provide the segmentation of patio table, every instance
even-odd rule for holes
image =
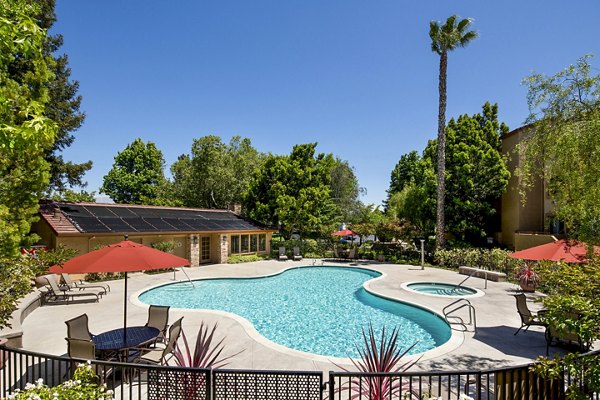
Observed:
[[[94,336],[92,339],[98,351],[108,353],[117,351],[118,352],[124,351],[127,355],[127,350],[133,348],[138,347],[157,338],[160,332],[157,328],[145,326],[132,326],[134,327],[120,328],[108,331]],[[126,343],[124,340],[124,331],[126,331]]]

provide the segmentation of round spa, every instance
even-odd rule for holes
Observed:
[[[449,283],[439,282],[406,282],[401,285],[402,288],[408,291],[415,292],[426,295],[445,297],[455,297],[470,298],[483,296],[484,292],[474,288],[466,286]]]

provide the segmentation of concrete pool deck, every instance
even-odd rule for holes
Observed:
[[[468,299],[476,310],[477,333],[473,333],[473,326],[467,326],[468,330],[454,324],[452,343],[441,350],[428,351],[413,369],[418,370],[449,370],[486,369],[526,363],[547,352],[543,328],[534,326],[527,331],[513,335],[521,324],[513,295],[521,291],[513,283],[487,281],[487,290],[483,279],[472,277],[463,285],[484,291],[485,295]],[[340,370],[330,359],[347,368],[352,368],[348,360],[329,358],[302,353],[275,345],[259,335],[246,320],[211,311],[171,309],[170,323],[183,316],[183,328],[193,346],[200,322],[218,323],[217,336],[226,338],[224,356],[245,350],[231,361],[227,368],[285,370]],[[66,353],[66,326],[64,321],[84,313],[88,313],[90,331],[95,334],[123,326],[123,281],[110,281],[111,291],[97,303],[87,303],[48,305],[35,309],[22,323],[24,349],[49,354],[62,355]],[[455,298],[432,296],[406,291],[400,287],[404,282],[442,282],[458,284],[467,277],[454,271],[403,265],[373,263],[343,264],[326,261],[325,265],[341,265],[367,268],[382,272],[384,276],[368,282],[367,289],[379,295],[420,305],[441,314],[444,307],[453,302]],[[280,262],[272,260],[240,264],[217,264],[184,269],[191,279],[223,277],[254,277],[274,274],[293,267],[311,265],[313,260]],[[153,275],[139,273],[129,274],[128,326],[143,325],[147,318],[147,307],[137,301],[137,293],[151,286],[174,282],[173,272]],[[458,313],[467,322],[469,317],[465,308]],[[529,306],[533,311],[541,305],[530,300]],[[177,271],[176,280],[186,279],[184,273]],[[551,347],[550,354],[561,352],[561,348]],[[536,293],[527,295],[531,300],[537,297]]]

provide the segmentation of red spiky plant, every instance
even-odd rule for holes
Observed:
[[[368,335],[362,328],[363,346],[355,344],[361,359],[351,359],[354,366],[367,376],[354,377],[340,387],[338,391],[351,391],[351,399],[361,399],[380,400],[393,398],[402,393],[409,394],[410,390],[407,383],[403,383],[402,378],[388,375],[380,375],[376,373],[395,373],[407,371],[421,359],[405,361],[403,359],[416,344],[416,342],[403,351],[398,344],[398,337],[399,331],[397,327],[392,331],[391,335],[387,338],[385,326],[382,330],[381,337],[378,342],[371,323],[369,323]],[[335,365],[347,372],[351,371],[336,364]],[[419,394],[413,393],[417,398]]]
[[[194,351],[191,351],[184,331],[181,332],[184,345],[183,350],[177,343],[173,351],[174,359],[177,365],[182,367],[205,368],[221,368],[227,365],[229,360],[243,352],[243,349],[232,355],[225,357],[220,357],[225,347],[223,344],[225,337],[221,338],[219,342],[215,344],[215,334],[218,324],[213,325],[212,329],[203,321],[200,325]]]

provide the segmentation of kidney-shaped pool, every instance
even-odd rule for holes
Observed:
[[[272,341],[293,349],[330,357],[359,357],[355,344],[363,344],[361,329],[367,328],[370,320],[378,337],[383,327],[390,331],[397,326],[399,330],[399,342],[404,349],[415,343],[409,354],[421,353],[444,344],[451,337],[451,329],[443,319],[429,310],[405,303],[386,299],[367,292],[363,287],[363,283],[382,274],[370,270],[354,268],[324,266],[320,267],[305,267],[290,269],[276,275],[258,278],[196,279],[193,286],[188,282],[168,284],[151,289],[141,294],[138,299],[146,304],[167,305],[175,308],[220,310],[236,314],[250,321],[261,335]]]

